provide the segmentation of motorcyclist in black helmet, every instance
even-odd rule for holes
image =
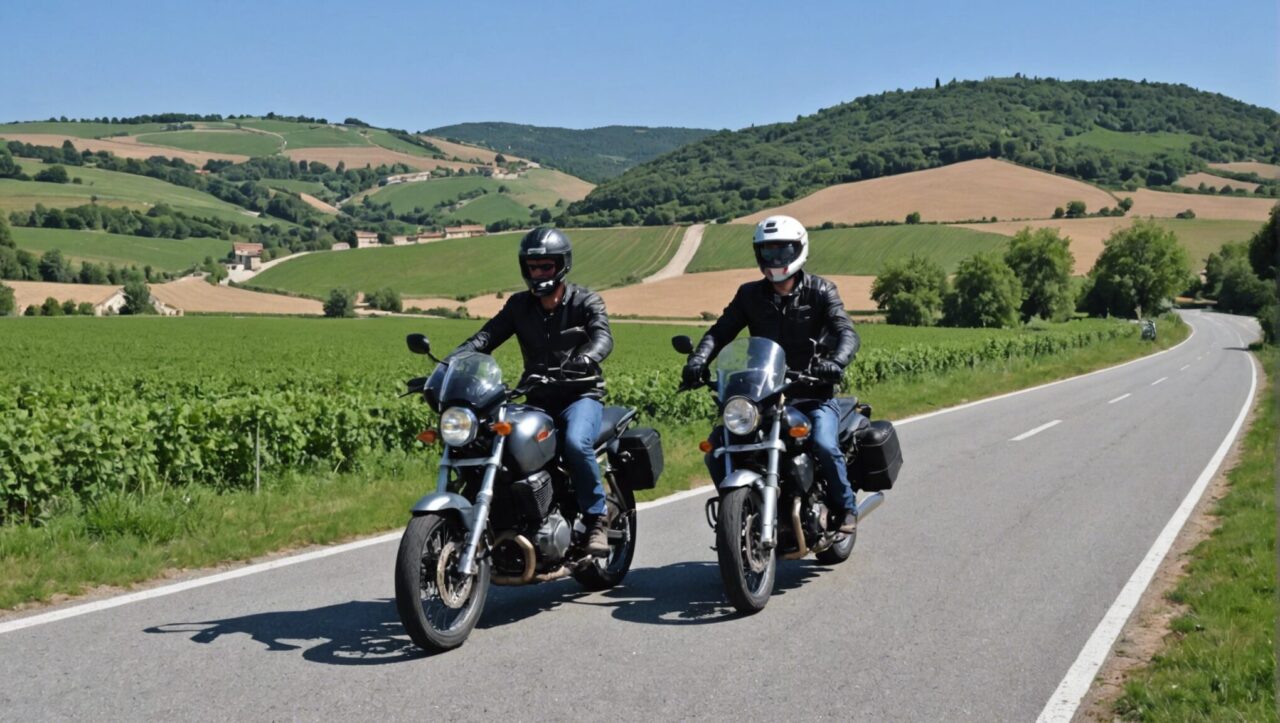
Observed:
[[[539,227],[522,237],[518,254],[521,273],[529,290],[511,295],[500,312],[454,351],[490,353],[514,334],[520,343],[525,374],[544,374],[557,368],[564,379],[597,377],[595,385],[584,390],[580,383],[571,390],[548,385],[536,386],[527,397],[529,403],[543,409],[555,418],[562,437],[561,451],[573,483],[588,532],[587,551],[596,556],[608,555],[606,501],[593,445],[601,425],[605,386],[599,365],[612,351],[613,342],[603,301],[595,291],[564,281],[572,266],[572,248],[568,236],[555,228]]]
[[[841,532],[854,532],[857,520],[855,499],[838,443],[839,409],[834,400],[835,389],[861,343],[834,284],[819,276],[801,271],[808,256],[808,233],[802,223],[788,216],[771,216],[757,225],[752,243],[763,279],[742,285],[717,322],[709,330],[686,362],[682,380],[689,386],[702,381],[707,365],[721,347],[733,340],[745,326],[751,335],[768,338],[783,347],[789,369],[807,370],[826,383],[794,386],[787,393],[813,419],[813,454],[828,482],[832,497],[827,501]],[[713,464],[709,454],[706,463],[714,480],[724,475],[723,464]],[[820,354],[813,340],[831,339],[834,345]]]

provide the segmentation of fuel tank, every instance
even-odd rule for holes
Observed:
[[[508,409],[507,419],[512,425],[512,431],[506,442],[503,461],[505,465],[517,471],[516,477],[524,477],[543,468],[555,456],[557,440],[553,421],[550,416],[538,409],[525,405],[511,405]]]

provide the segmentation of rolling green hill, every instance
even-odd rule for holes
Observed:
[[[531,210],[512,199],[508,194],[489,194],[469,201],[445,216],[447,222],[456,223],[467,222],[487,225],[494,222],[508,219],[529,222]]]
[[[119,266],[149,266],[161,271],[176,272],[185,270],[204,261],[207,256],[220,261],[231,249],[231,242],[217,239],[201,238],[174,239],[166,238],[147,238],[92,231],[15,227],[12,231],[17,247],[39,255],[57,248],[67,257],[77,261],[88,261],[101,264],[113,263]]]
[[[562,197],[580,198],[585,185],[573,178],[547,169],[530,169],[519,178],[499,180],[481,176],[461,176],[433,179],[429,181],[391,184],[371,194],[371,200],[378,203],[390,203],[392,210],[398,213],[406,213],[418,208],[429,210],[442,203],[458,201],[462,195],[480,190],[495,196],[504,186],[514,204],[523,208],[519,218],[527,217],[529,204],[542,208],[553,207]]]
[[[364,291],[390,287],[410,296],[465,297],[523,288],[515,256],[521,233],[510,233],[466,239],[452,239],[422,245],[314,253],[275,266],[254,277],[253,288],[280,290],[323,298],[333,288],[343,287]],[[681,227],[652,228],[572,229],[568,231],[574,246],[574,267],[569,280],[596,289],[631,283],[660,269],[672,257],[684,233]]]
[[[810,256],[805,268],[819,274],[877,275],[886,261],[917,255],[928,257],[950,272],[963,259],[976,253],[1002,249],[1009,239],[998,234],[927,224],[821,230],[810,232]],[[706,227],[701,244],[687,271],[698,272],[737,268],[755,268],[756,262],[751,245],[752,225],[719,224]]]
[[[1280,160],[1280,113],[1186,86],[1121,80],[1069,81],[1016,77],[950,83],[933,88],[868,95],[790,122],[717,133],[634,168],[596,188],[586,199],[571,206],[562,221],[572,225],[653,224],[735,217],[783,203],[831,185],[925,169],[977,158],[996,157],[1105,185],[1166,185],[1206,162],[1245,159]]]
[[[190,150],[237,154],[249,156],[272,155],[282,149],[282,140],[275,136],[238,130],[218,130],[214,131],[175,131],[141,134],[136,136],[138,142],[151,145],[164,146]]]
[[[617,176],[631,167],[712,134],[712,130],[663,127],[613,126],[581,130],[492,122],[447,125],[428,131],[430,135],[483,146],[498,151],[503,151],[559,169],[594,183],[598,183]]]

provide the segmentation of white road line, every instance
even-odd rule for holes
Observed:
[[[1060,424],[1063,421],[1059,419],[1046,423],[1012,438],[1009,441],[1015,442],[1022,441],[1041,432]]]
[[[159,597],[300,563],[319,559],[366,547],[396,540],[401,536],[402,530],[378,536],[244,567],[216,574],[128,594],[0,623],[1,634],[120,606],[130,603]]]
[[[1163,377],[1151,383],[1151,387],[1159,384],[1168,379],[1168,377]]]
[[[1257,387],[1257,369],[1250,355],[1251,388],[1237,418],[1218,449],[1092,634],[1077,658],[1037,718],[1037,723],[1066,722],[1071,720],[1115,641],[1183,526],[1216,473],[1235,440],[1252,405]]]
[[[1121,401],[1131,396],[1130,392],[1125,394],[1108,401],[1108,404],[1113,404],[1117,402]]]
[[[1190,341],[1197,334],[1194,325],[1186,339],[1173,347],[1114,366],[1055,381],[962,404],[894,421],[895,427],[900,427],[904,425],[938,416],[1013,397],[1119,369],[1169,353],[1179,348]]]
[[[0,623],[1,634],[140,601],[154,598],[321,558],[398,539],[404,530],[398,530],[375,537],[278,559],[200,578],[123,595],[99,601],[72,606]],[[1030,392],[1117,369],[1165,354],[1186,344],[1197,333],[1192,326],[1191,333],[1183,341],[1173,347],[1125,363],[1076,376],[916,416],[896,422],[897,426]],[[713,486],[707,485],[636,505],[637,511],[641,511],[697,496],[710,490]]]
[[[1190,367],[1192,365],[1188,364],[1181,367],[1180,367],[1179,371],[1184,371]]]

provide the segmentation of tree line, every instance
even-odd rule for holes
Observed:
[[[1178,85],[1113,80],[1093,82],[1015,77],[950,83],[934,88],[873,94],[790,122],[717,133],[634,168],[596,188],[587,198],[571,205],[561,221],[567,225],[658,224],[732,218],[789,201],[827,186],[936,167],[979,158],[998,158],[1115,187],[1166,186],[1208,162],[1253,158],[1280,162],[1280,113]],[[1184,150],[1145,151],[1101,148],[1077,137],[1096,129],[1133,133],[1171,132],[1196,136]]]

